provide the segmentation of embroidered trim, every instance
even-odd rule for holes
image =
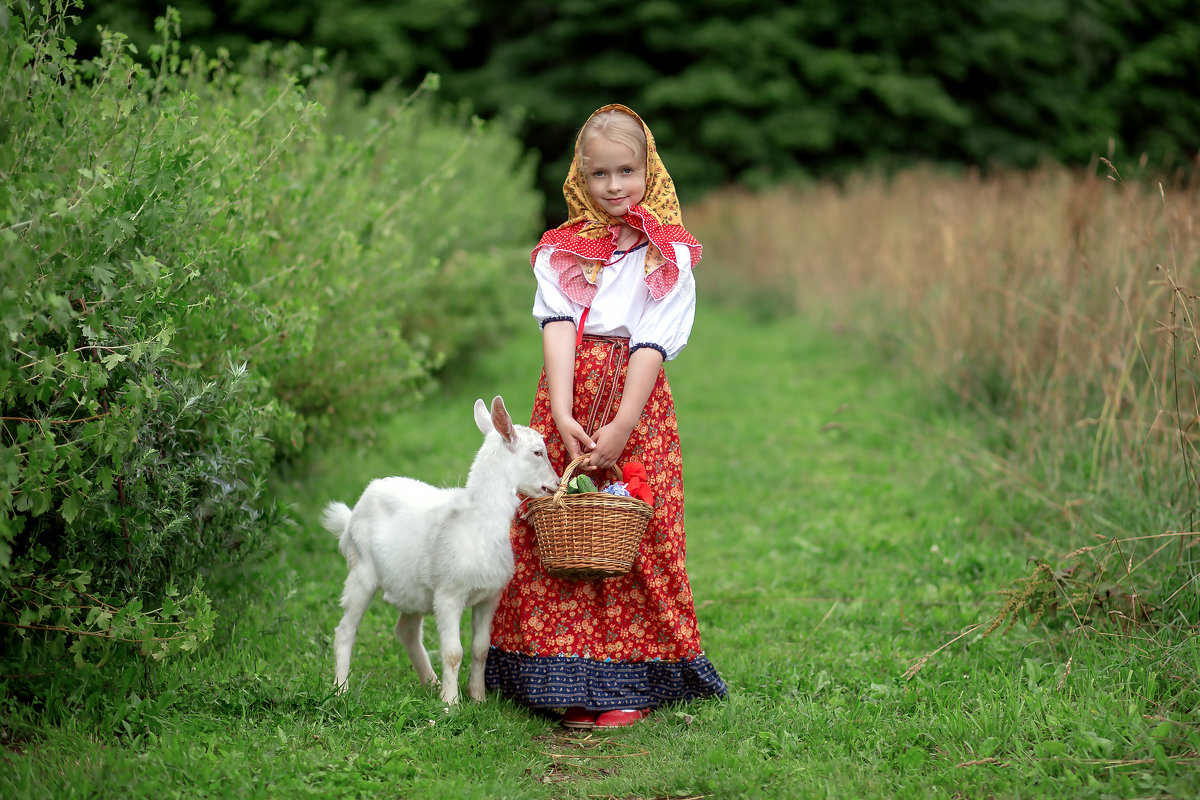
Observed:
[[[651,343],[639,343],[630,347],[630,352],[631,356],[636,350],[643,348],[647,348],[655,350],[660,353],[665,363],[668,359],[665,348],[657,344]]]
[[[581,416],[577,417],[589,436],[593,436],[605,420],[609,419],[615,405],[619,405],[624,386],[624,376],[629,355],[628,340],[620,337],[600,337],[586,334],[580,339],[584,342],[589,342],[592,347],[608,348],[600,382],[595,394],[594,400],[586,420]]]
[[[565,315],[553,316],[540,320],[539,324],[542,329],[548,324],[552,322],[563,321],[568,321],[574,323],[574,317]]]
[[[626,250],[614,250],[613,255],[621,255],[623,256],[641,249],[648,247],[650,243],[648,240]],[[611,263],[605,265],[611,267]]]
[[[686,701],[710,696],[725,697],[728,689],[709,660],[703,655],[682,661],[606,662],[567,656],[544,657],[512,653],[491,646],[488,654],[485,671],[486,686],[534,708],[581,707],[600,711],[627,708],[655,708],[665,703]]]

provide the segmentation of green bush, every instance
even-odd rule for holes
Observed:
[[[200,579],[245,562],[270,544],[285,519],[265,485],[274,463],[296,456],[307,439],[357,429],[419,396],[438,366],[470,355],[525,313],[531,284],[526,252],[540,210],[518,147],[509,135],[432,104],[436,75],[407,97],[388,89],[366,102],[313,53],[260,49],[235,69],[226,52],[181,54],[178,13],[168,11],[143,62],[125,35],[104,31],[98,56],[81,61],[64,31],[77,2],[56,0],[34,10],[6,3],[0,20],[0,274],[0,322],[5,343],[0,364],[0,622],[5,674],[32,674],[31,660],[49,669],[68,648],[78,663],[105,659],[117,641],[157,657],[194,648],[212,634],[213,613]]]
[[[430,75],[413,96],[401,97],[394,88],[379,91],[366,100],[340,76],[320,75],[309,84],[308,95],[328,110],[320,136],[305,142],[287,169],[276,173],[267,193],[255,207],[262,221],[246,228],[269,239],[257,258],[246,262],[245,285],[253,287],[253,299],[307,324],[305,341],[293,341],[295,330],[273,337],[251,324],[257,338],[242,343],[254,349],[252,363],[266,363],[279,398],[312,425],[335,419],[381,418],[417,398],[431,374],[451,360],[470,356],[479,346],[527,316],[534,284],[527,260],[541,208],[531,185],[532,171],[515,140],[456,112],[436,109],[425,95],[438,81]],[[261,59],[266,54],[285,64],[298,50],[256,50],[254,67],[269,74],[272,67]]]

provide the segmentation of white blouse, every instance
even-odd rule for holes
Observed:
[[[694,320],[696,297],[695,283],[691,268],[690,251],[684,246],[676,244],[674,248],[680,274],[674,286],[661,300],[654,300],[645,284],[644,264],[648,246],[637,247],[622,258],[619,251],[597,277],[597,289],[584,328],[585,334],[629,338],[631,350],[647,346],[659,350],[667,361],[675,358],[686,346]],[[557,274],[549,267],[552,247],[539,250],[534,267],[538,285],[532,313],[544,325],[548,320],[571,319],[577,326],[583,307],[569,298],[559,286]]]

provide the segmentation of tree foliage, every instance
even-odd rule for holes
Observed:
[[[199,42],[294,39],[338,53],[368,88],[390,80],[413,86],[431,69],[443,75],[447,96],[469,103],[480,115],[516,119],[522,139],[542,156],[541,185],[556,199],[575,130],[591,110],[607,102],[625,102],[647,117],[683,193],[733,182],[759,187],[805,176],[837,175],[864,166],[890,167],[918,160],[1025,167],[1047,160],[1081,165],[1111,149],[1127,160],[1145,152],[1151,164],[1169,167],[1189,165],[1200,137],[1200,106],[1190,82],[1200,71],[1200,23],[1191,0],[952,0],[753,2],[746,0],[660,0],[631,4],[608,0],[518,0],[511,2],[417,0],[396,4],[332,0],[226,0],[210,12],[184,13]],[[145,22],[159,4],[148,0],[111,0],[95,16]]]

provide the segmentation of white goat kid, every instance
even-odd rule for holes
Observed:
[[[500,396],[493,399],[490,413],[482,400],[475,401],[474,420],[485,437],[471,467],[465,488],[437,488],[411,478],[389,477],[370,482],[352,512],[343,502],[330,502],[324,512],[324,526],[340,538],[339,548],[350,568],[341,600],[344,614],[335,632],[336,685],[344,692],[357,629],[367,607],[380,588],[386,601],[401,611],[393,633],[403,644],[422,684],[438,682],[421,637],[424,615],[434,613],[440,641],[442,664],[441,700],[452,705],[458,702],[458,675],[463,656],[459,623],[465,607],[472,607],[471,665],[467,694],[476,701],[484,700],[484,668],[490,640],[491,624],[502,590],[515,572],[509,530],[522,495],[537,497],[553,493],[559,480],[548,459],[543,437],[531,428],[513,424]]]

